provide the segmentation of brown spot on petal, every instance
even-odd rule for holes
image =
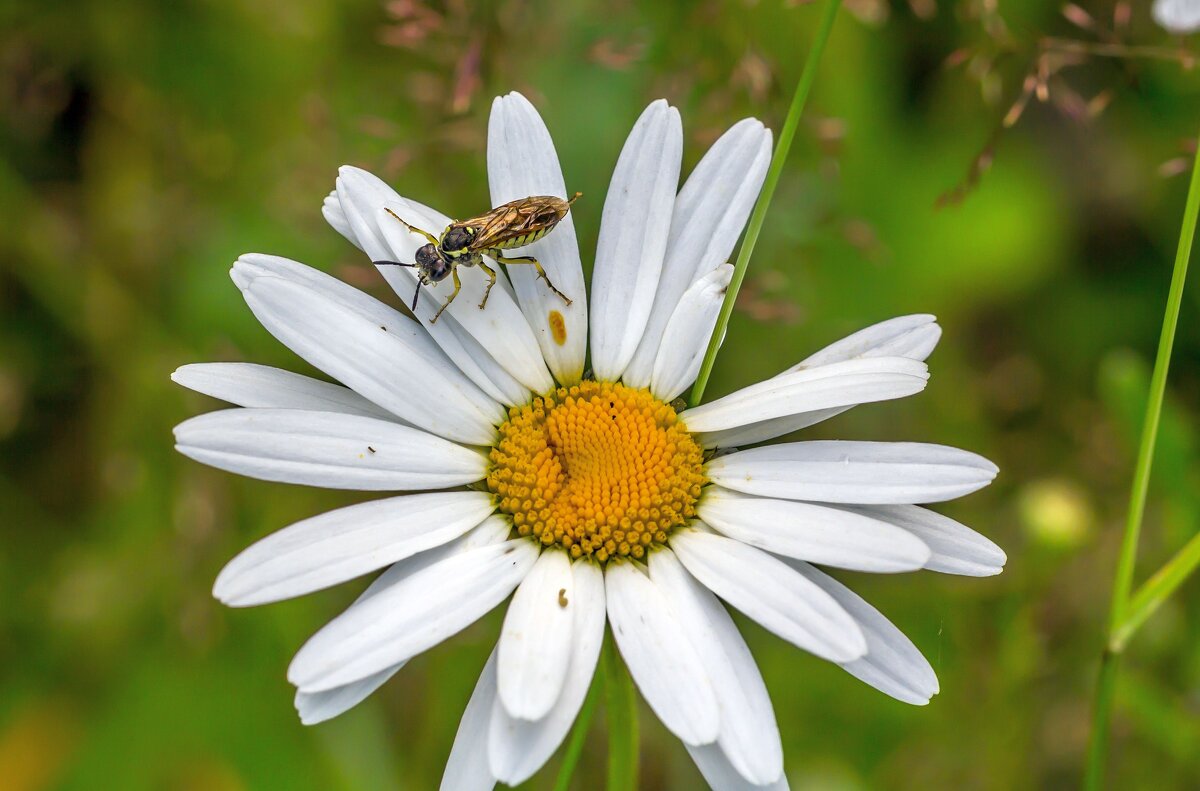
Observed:
[[[556,310],[551,310],[548,315],[548,319],[552,336],[556,344],[560,346],[564,345],[567,337],[567,331],[565,325],[565,321],[562,313]]]

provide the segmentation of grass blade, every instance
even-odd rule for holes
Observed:
[[[1112,651],[1121,652],[1134,633],[1190,575],[1200,564],[1200,533],[1198,533],[1137,590],[1130,600],[1121,623],[1111,636]]]
[[[1115,639],[1127,618],[1139,537],[1144,514],[1153,457],[1163,405],[1168,371],[1200,206],[1200,156],[1194,162],[1176,256],[1151,383],[1134,474],[1125,529],[1116,569],[1110,611],[1108,635],[1095,691],[1092,734],[1089,748],[1084,787],[1090,791],[1101,789],[1107,756],[1109,727],[1119,654],[1133,632],[1129,631],[1119,643]]]
[[[689,405],[693,407],[700,403],[714,364],[720,342],[724,337],[738,293],[776,188],[810,90],[815,78],[818,64],[826,45],[841,0],[826,0],[815,39],[810,49],[775,149],[763,187],[747,226],[746,234],[735,263],[735,268],[695,383],[690,394]]]

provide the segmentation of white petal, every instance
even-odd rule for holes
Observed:
[[[913,505],[891,505],[887,506],[841,506],[846,510],[893,524],[915,535],[930,547],[932,553],[924,568],[938,572],[969,576],[991,576],[1001,573],[1007,557],[1002,549],[986,537],[954,520],[932,511]]]
[[[176,450],[191,458],[218,468],[259,479],[337,489],[368,490],[412,490],[445,488],[478,481],[486,475],[487,459],[482,453],[394,422],[337,413],[291,410],[239,408],[208,413],[186,421],[175,428]]]
[[[768,419],[903,397],[920,392],[926,384],[928,373],[924,363],[897,357],[852,360],[784,374],[748,387],[716,400],[685,411],[680,415],[692,432],[705,433],[742,426]]]
[[[407,576],[351,606],[316,634],[300,649],[289,667],[288,681],[305,691],[321,691],[362,679],[430,648],[474,622],[508,596],[534,564],[540,548],[524,538],[462,552]]]
[[[771,552],[836,567],[880,573],[916,570],[922,568],[931,555],[930,549],[913,534],[885,522],[841,509],[810,503],[751,496],[713,486],[706,489],[698,510],[701,519],[726,536]]]
[[[386,572],[378,577],[358,598],[358,602],[366,600],[397,581],[445,559],[473,548],[503,542],[511,530],[507,521],[499,517],[491,517],[461,538],[393,564]],[[377,689],[404,666],[406,662],[399,663],[358,681],[319,692],[296,691],[295,704],[303,724],[312,725],[335,717],[355,706]]]
[[[512,531],[511,519],[505,516],[494,514],[477,527],[455,542],[452,547],[453,552],[464,552],[478,547],[501,543],[507,540]]]
[[[888,356],[902,357],[923,361],[932,351],[942,334],[932,315],[914,315],[892,319],[861,330],[821,350],[784,373],[855,359]],[[842,413],[852,407],[842,406],[762,421],[707,434],[702,438],[706,447],[734,447],[750,445],[787,434],[823,421]]]
[[[682,128],[678,111],[661,99],[649,105],[635,124],[620,154],[605,200],[592,279],[591,332],[592,365],[597,379],[617,381],[632,357],[646,327],[661,274],[668,239],[682,156]]]
[[[937,679],[932,667],[907,637],[877,610],[840,582],[803,562],[788,560],[789,565],[831,595],[858,623],[866,639],[868,648],[866,656],[842,665],[851,674],[870,685],[901,701],[916,705],[925,705],[939,690]]]
[[[493,515],[461,537],[393,564],[374,579],[355,602],[361,602],[395,585],[400,581],[452,557],[465,553],[473,549],[500,544],[508,540],[512,530],[511,522],[508,517]]]
[[[341,206],[336,190],[329,193],[322,202],[322,214],[328,223],[339,233],[361,249],[363,249]]]
[[[695,381],[711,336],[733,272],[733,265],[722,264],[715,270],[696,281],[680,299],[661,336],[662,344],[654,364],[650,387],[655,396],[666,403],[680,395]]]
[[[415,235],[410,241],[406,236],[403,248],[393,248],[381,231],[378,213],[381,207],[388,207],[399,213],[399,209],[412,216],[407,221],[436,235],[450,222],[450,218],[440,212],[400,196],[382,180],[367,171],[351,166],[341,166],[333,194],[337,200],[339,216],[328,209],[328,199],[325,213],[328,220],[331,213],[338,222],[330,222],[339,230],[343,227],[350,229],[347,237],[373,260],[396,260],[395,255],[409,262],[413,253],[425,242]],[[394,267],[381,267],[379,271],[407,305],[412,293],[413,280],[400,277],[400,271]]]
[[[480,342],[446,313],[435,325],[426,324],[427,330],[458,367],[487,394],[507,406],[523,405],[531,400],[531,390],[515,378],[492,356],[489,346]],[[496,290],[501,288],[498,282]]]
[[[277,276],[255,277],[242,291],[249,307],[269,331],[306,361],[408,422],[448,438],[475,444],[490,444],[495,435],[495,425],[504,419],[503,410],[446,360],[436,362],[414,349],[406,335],[391,332],[371,317],[326,299],[319,291]]]
[[[303,725],[314,725],[336,717],[356,706],[379,688],[406,664],[400,663],[375,674],[367,677],[356,682],[322,692],[307,693],[299,690],[295,693],[294,704]]]
[[[531,571],[518,588],[507,611],[498,646],[498,679],[500,699],[509,713],[517,719],[537,720],[545,716],[561,693],[569,662],[575,598],[570,559],[564,551],[545,550]]]
[[[467,377],[492,398],[507,405],[523,404],[529,397],[528,389],[505,371],[486,349],[453,320],[440,321],[434,325],[424,322],[417,324]],[[374,260],[410,260],[418,244],[406,237],[404,249],[394,250],[385,242],[375,226],[374,217],[364,218],[362,211],[352,211],[354,223],[344,209],[339,193],[336,188],[326,200],[323,212],[330,224]],[[413,217],[420,217],[431,226],[444,227],[450,220],[444,215],[418,203],[403,199],[382,181],[365,171],[347,166],[340,171],[355,182],[355,189],[346,197],[351,206],[360,205],[366,210],[379,203],[397,210],[401,206]],[[376,268],[405,304],[411,304],[416,282],[401,267],[383,265]],[[437,307],[432,296],[427,296],[428,304]],[[366,241],[359,240],[360,232]]]
[[[173,381],[194,391],[243,407],[298,409],[344,413],[390,420],[396,420],[395,416],[349,389],[341,386],[272,367],[247,363],[206,363],[180,366],[171,376]]]
[[[573,301],[568,306],[540,280],[532,267],[518,265],[507,269],[522,310],[537,339],[550,370],[561,384],[578,383],[583,373],[587,334],[587,297],[580,255],[572,215],[568,214],[546,237],[528,246],[510,251],[509,256],[531,255],[541,262],[553,284]],[[488,168],[492,205],[496,206],[529,196],[548,195],[567,198],[568,194],[552,139],[539,114],[524,96],[515,92],[494,99],[488,130]]]
[[[699,657],[657,586],[631,562],[609,563],[605,573],[608,616],[617,645],[634,681],[653,711],[670,731],[687,744],[707,744],[717,739],[719,726],[719,709],[712,686]]]
[[[663,549],[650,554],[649,565],[651,580],[660,588],[698,653],[714,688],[720,712],[719,744],[741,776],[756,784],[766,784],[777,780],[783,772],[783,755],[779,732],[767,690],[752,655],[729,615],[714,595],[689,574],[670,550]]]
[[[699,746],[685,745],[689,753],[706,782],[713,791],[788,791],[789,786],[785,775],[781,775],[776,782],[766,785],[755,785],[743,778],[733,766],[719,744]]]
[[[248,606],[283,600],[335,585],[457,538],[482,522],[494,509],[491,496],[485,493],[456,491],[408,495],[363,503],[332,511],[291,525],[255,543],[229,562],[218,576],[213,590],[214,596],[229,606]]]
[[[552,387],[553,381],[544,363],[536,338],[508,289],[497,286],[491,291],[485,310],[479,309],[488,278],[479,268],[458,267],[463,289],[435,325],[429,323],[454,290],[452,278],[422,288],[416,314],[437,341],[439,336],[433,329],[449,316],[480,344],[512,377],[534,392],[544,392]],[[365,248],[374,260],[412,262],[417,248],[426,243],[425,238],[406,229],[403,224],[387,213],[388,208],[410,224],[437,236],[449,222],[444,218],[400,197],[365,171],[343,166],[338,173],[337,188],[342,206],[352,226],[369,229],[370,233],[358,232],[359,238],[372,236],[383,243],[385,255],[377,256],[371,248]],[[412,268],[384,266],[380,270],[400,270],[388,274],[400,281],[407,280],[410,287],[393,286],[404,299],[410,299],[417,286],[417,276]]]
[[[778,559],[761,550],[735,540],[694,529],[684,529],[672,535],[669,544],[688,571],[713,592],[770,631],[799,647],[831,661],[843,662],[862,657],[867,645],[857,624],[833,598]]]
[[[1185,35],[1200,29],[1200,3],[1195,0],[1155,0],[1152,9],[1152,16],[1157,24],[1171,33]]]
[[[744,119],[732,127],[714,143],[691,174],[676,198],[662,274],[646,328],[633,358],[623,373],[624,382],[634,387],[644,387],[650,384],[653,367],[664,346],[664,331],[686,288],[701,276],[727,261],[760,191],[771,154],[771,132],[755,119]]]
[[[230,272],[231,278],[240,290],[244,290],[257,278],[273,276],[305,286],[319,293],[321,297],[365,318],[385,331],[401,337],[407,349],[438,367],[454,366],[417,322],[371,296],[320,270],[283,257],[261,254],[244,254],[237,259]]]
[[[496,678],[496,652],[492,651],[463,714],[443,776],[439,791],[490,791],[495,787],[496,779],[489,770],[487,752],[489,724],[492,710],[497,695]]]
[[[849,441],[813,441],[771,445],[718,457],[709,462],[706,469],[710,480],[726,488],[762,496],[835,503],[883,504],[939,502],[962,496],[986,486],[997,474],[996,466],[979,455],[944,446],[918,443],[853,442]]]
[[[875,357],[901,357],[923,361],[931,354],[941,336],[941,328],[937,325],[935,316],[928,314],[914,314],[894,318],[872,325],[843,338],[813,354],[788,370],[794,371],[852,359]]]
[[[605,621],[605,592],[603,575],[598,566],[586,560],[573,562],[574,598],[570,604],[576,609],[572,626],[571,653],[567,675],[560,695],[546,716],[536,722],[514,719],[498,701],[493,706],[488,749],[492,771],[498,779],[512,786],[519,785],[536,773],[551,756],[568,733],[585,699],[591,684],[603,640]]]
[[[526,402],[529,398],[529,391],[499,367],[490,354],[453,322],[432,326],[414,321],[379,301],[323,272],[285,258],[259,254],[248,254],[240,257],[231,271],[231,278],[242,290],[258,277],[273,275],[313,288],[325,298],[365,317],[389,333],[401,335],[407,348],[423,357],[438,368],[459,369],[483,392],[465,389],[464,393],[480,404],[482,409],[490,409],[492,401],[512,405]],[[395,267],[382,267],[380,271],[395,276]]]
[[[754,422],[741,426],[698,434],[697,439],[704,448],[735,448],[751,445],[782,436],[819,423],[832,418],[852,408],[856,405],[845,406],[804,412],[793,415]]]

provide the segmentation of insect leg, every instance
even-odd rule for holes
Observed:
[[[438,244],[438,240],[429,233],[421,229],[414,227],[401,218],[389,208],[385,207],[385,211],[405,226],[410,232],[414,232],[421,235],[430,243],[436,245]]]
[[[568,305],[572,304],[572,300],[556,288],[550,280],[540,262],[535,258],[531,256],[523,256],[508,258],[501,255],[499,250],[492,250],[488,252],[497,262],[505,265],[518,264],[531,264],[535,267],[539,277],[545,281],[550,289],[562,299]]]
[[[456,266],[451,272],[455,288],[451,295],[447,299],[432,319],[430,323],[435,323],[445,309],[452,303],[459,293],[461,289],[461,282]]]
[[[479,306],[481,310],[485,307],[491,290],[497,281],[497,272],[481,260],[478,265],[490,278],[484,294]]]

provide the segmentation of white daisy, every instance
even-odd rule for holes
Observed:
[[[252,311],[277,339],[345,387],[268,367],[232,363],[183,366],[174,380],[239,407],[187,420],[175,430],[179,451],[206,464],[268,480],[344,489],[414,492],[336,510],[287,527],[249,547],[220,572],[213,594],[233,607],[297,597],[386,567],[359,599],[301,647],[288,670],[303,723],[320,722],[355,706],[412,658],[458,632],[512,595],[498,643],[466,709],[442,782],[443,789],[483,789],[526,781],[551,756],[569,730],[590,685],[607,624],[638,688],[665,726],[683,742],[715,789],[786,787],[780,738],[763,679],[720,598],[779,636],[903,701],[923,705],[939,690],[933,670],[912,644],[875,609],[812,564],[879,573],[926,569],[969,575],[998,574],[1006,558],[997,546],[959,523],[915,505],[956,498],[987,485],[997,472],[991,462],[965,451],[917,443],[794,442],[714,455],[711,451],[769,440],[861,404],[920,393],[940,330],[932,316],[908,316],[877,324],[828,347],[777,376],[680,414],[669,405],[695,378],[731,273],[728,259],[763,182],[771,151],[771,133],[753,118],[738,122],[715,143],[677,193],[683,135],[678,111],[659,100],[642,113],[620,155],[604,206],[589,309],[572,217],[529,248],[572,302],[568,307],[526,268],[515,266],[480,311],[484,275],[464,268],[462,294],[435,325],[428,322],[450,291],[446,282],[421,291],[417,321],[315,269],[271,255],[243,255],[231,272]],[[345,166],[323,208],[328,221],[373,260],[411,261],[422,240],[388,214],[437,233],[450,218],[401,196],[367,172]],[[530,102],[512,93],[494,102],[487,148],[492,205],[536,194],[567,195],[550,135]],[[412,269],[379,268],[403,300],[416,288]],[[593,376],[584,377],[589,347]]]
[[[1155,0],[1152,9],[1152,15],[1155,22],[1169,32],[1183,35],[1194,32],[1200,28],[1200,2],[1196,0]]]

